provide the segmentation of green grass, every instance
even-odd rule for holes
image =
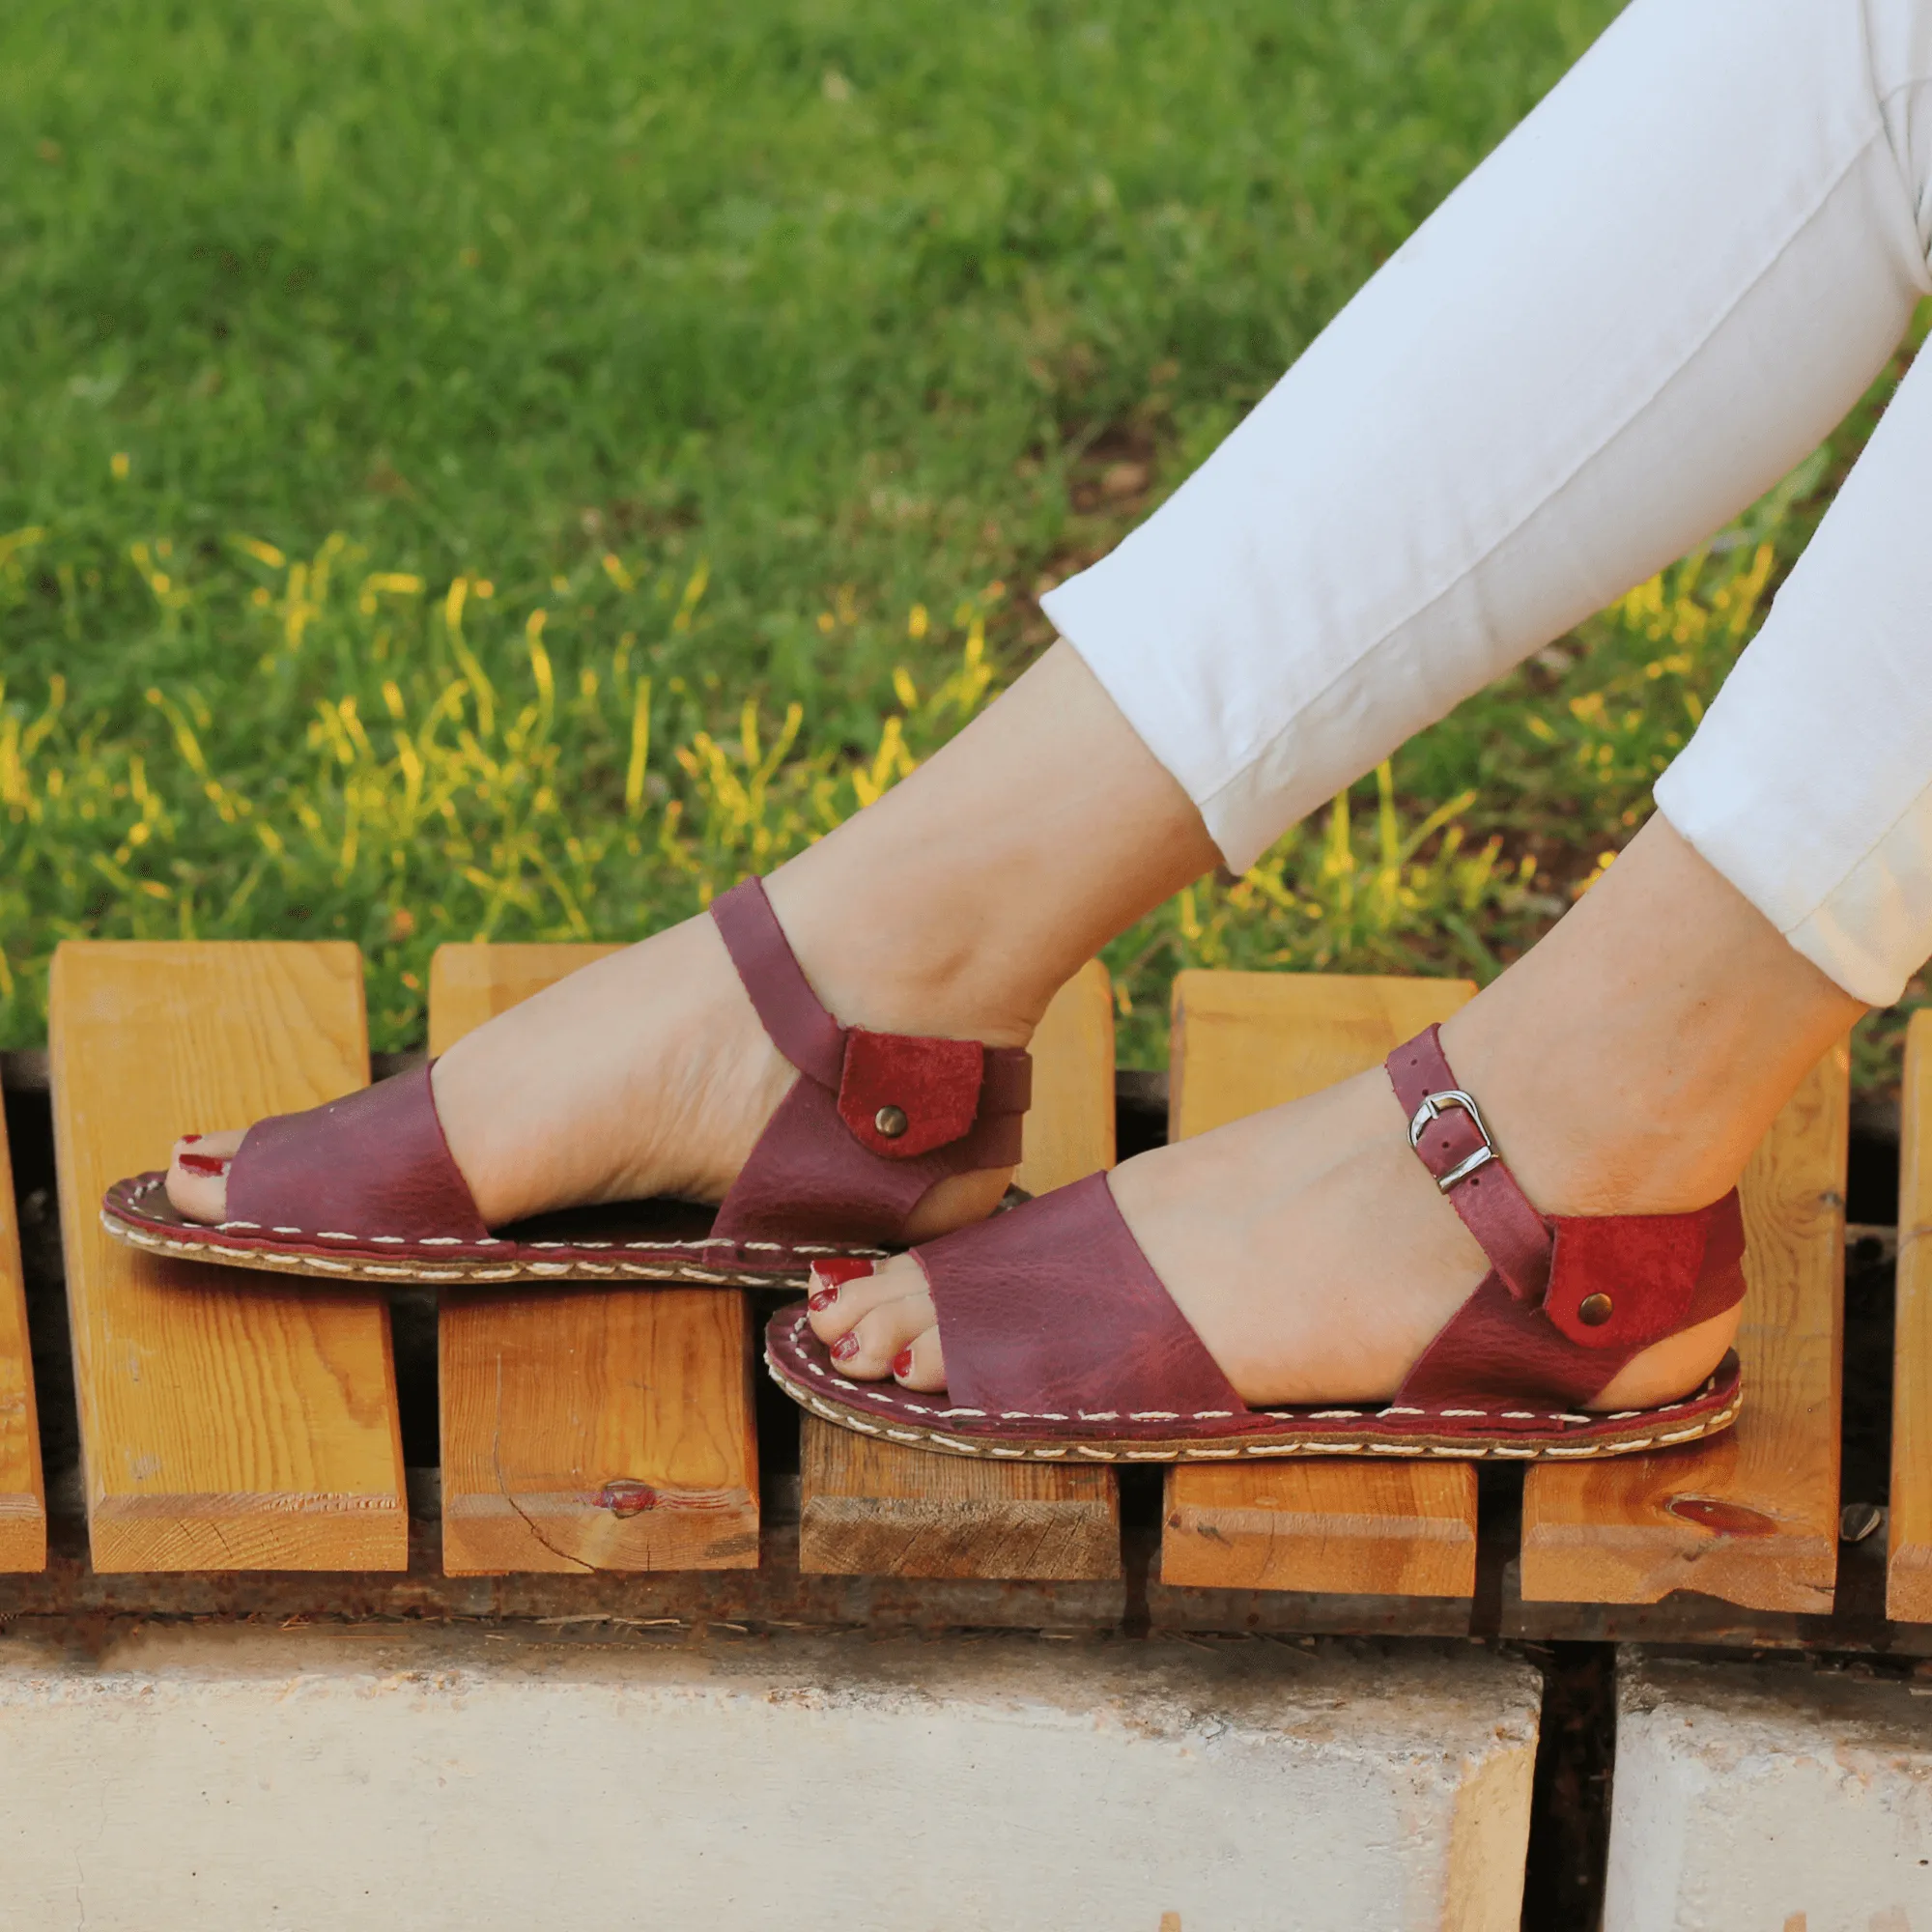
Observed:
[[[674,918],[847,814],[950,731],[1046,640],[1033,592],[1105,549],[1200,459],[1368,274],[1611,17],[1612,0],[1133,0],[943,7],[926,0],[748,0],[738,8],[338,0],[15,2],[0,18],[0,1044],[41,1037],[46,955],[67,935],[349,935],[368,950],[377,1044],[419,1038],[426,954],[449,937],[632,936]],[[1862,434],[1855,421],[1832,452],[1717,544],[1457,714],[1237,883],[1187,894],[1116,947],[1130,1054],[1156,1057],[1166,980],[1188,961],[1492,972],[1537,933],[1642,816],[1653,776],[1689,730]]]

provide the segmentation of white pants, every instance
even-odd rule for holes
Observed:
[[[1366,286],[1203,469],[1108,558],[1049,594],[1043,608],[1203,813],[1230,866],[1243,869],[1284,830],[1467,695],[1709,535],[1772,485],[1832,430],[1882,367],[1932,280],[1932,0],[1635,0],[1577,67]],[[1932,951],[1932,351],[1918,360],[1755,639],[1655,795],[1668,821],[1815,963],[1861,1001],[1889,1004]]]

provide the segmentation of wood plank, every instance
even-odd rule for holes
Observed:
[[[1162,1584],[1350,1594],[1467,1598],[1475,1579],[1476,1481],[1472,1463],[1312,1463],[1286,1459],[1257,1465],[1204,1463],[1168,1470],[1159,1577]],[[1171,1042],[1170,1138],[1181,1138],[1312,1093],[1379,1064],[1395,1046],[1459,1009],[1475,991],[1468,980],[1190,971],[1176,977]]]
[[[1022,1578],[1036,1580],[1106,1580],[1122,1574],[1117,1486],[1111,1470],[1017,1463],[993,1464],[884,1444],[808,1416],[802,1437],[801,1572],[813,1575],[895,1576],[926,1578]]]
[[[43,1571],[47,1558],[46,1515],[14,1195],[4,1113],[0,1111],[0,1573]]]
[[[1889,1490],[1887,1614],[1893,1621],[1932,1624],[1932,1010],[1914,1013],[1908,1027],[1903,1077],[1890,1486]]]
[[[706,1289],[572,1289],[449,1292],[442,1297],[439,1324],[444,1573],[457,1576],[524,1572],[654,1571],[755,1567],[758,1557],[759,1490],[748,1365],[752,1322],[742,1292]],[[439,1054],[475,1026],[616,948],[591,945],[452,945],[438,949],[430,972],[430,1048]]]
[[[1837,1558],[1845,1181],[1849,1117],[1849,1052],[1841,1043],[1813,1068],[1754,1153],[1742,1182],[1748,1289],[1738,1342],[1744,1379],[1743,1413],[1734,1429],[1705,1443],[1588,1463],[1532,1465],[1525,1479],[1520,1575],[1523,1601],[1649,1605],[1677,1589],[1695,1590],[1749,1608],[1827,1613],[1833,1606]]]
[[[863,1437],[807,1415],[802,1418],[801,1571],[820,1575],[893,1575],[931,1578],[1111,1579],[1121,1574],[1118,1483],[1111,1469],[969,1462]],[[1027,1119],[1018,1185],[1041,1194],[1114,1164],[1114,1030],[1111,981],[1103,964],[1094,960],[1055,997],[1034,1039],[1035,1098]]]
[[[368,1065],[361,954],[350,944],[87,942],[61,946],[51,973],[50,1047],[57,1162],[93,1562],[98,1570],[398,1570],[408,1567],[408,1520],[387,1308],[381,1293],[150,1257],[112,1240],[99,1225],[99,1200],[110,1180],[159,1165],[182,1130],[245,1124],[264,1115],[313,1107],[366,1084]]]

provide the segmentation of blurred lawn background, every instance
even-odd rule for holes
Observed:
[[[438,0],[16,0],[0,14],[0,1045],[42,1038],[46,956],[63,936],[349,936],[366,949],[376,1045],[419,1041],[428,952],[445,938],[637,937],[857,810],[981,705],[1049,640],[1036,595],[1113,544],[1200,460],[1398,242],[1515,122],[1617,11],[1610,0],[741,0],[738,6]],[[1562,911],[1648,812],[1651,781],[1688,735],[1856,452],[1903,358],[1836,438],[1737,526],[1460,710],[1236,880],[1188,892],[1116,945],[1126,1059],[1158,1064],[1169,979],[1184,963],[1493,974]],[[1890,1080],[1890,1018],[1864,1029],[1861,1080]]]

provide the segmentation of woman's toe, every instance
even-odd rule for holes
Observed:
[[[900,1255],[878,1264],[862,1261],[829,1261],[813,1264],[808,1287],[808,1318],[815,1336],[830,1349],[838,1342],[860,1320],[884,1303],[924,1291],[926,1285],[922,1269],[907,1258]]]
[[[933,1325],[923,1330],[902,1349],[892,1364],[892,1376],[903,1387],[913,1392],[935,1393],[943,1391],[947,1385],[938,1328]]]
[[[859,1320],[831,1347],[830,1353],[838,1374],[855,1380],[883,1380],[895,1374],[895,1366],[908,1347],[934,1325],[934,1313],[928,1296],[918,1293],[884,1303]]]
[[[912,1391],[937,1391],[945,1386],[935,1314],[923,1268],[908,1256],[897,1256],[878,1264],[857,1261],[830,1261],[813,1265],[808,1298],[808,1319],[816,1337],[827,1347],[842,1374],[854,1379],[878,1380],[891,1377]]]
[[[185,1218],[209,1225],[226,1219],[226,1179],[229,1164],[244,1138],[242,1131],[227,1131],[209,1134],[185,1136],[175,1145],[164,1186],[170,1203]]]

